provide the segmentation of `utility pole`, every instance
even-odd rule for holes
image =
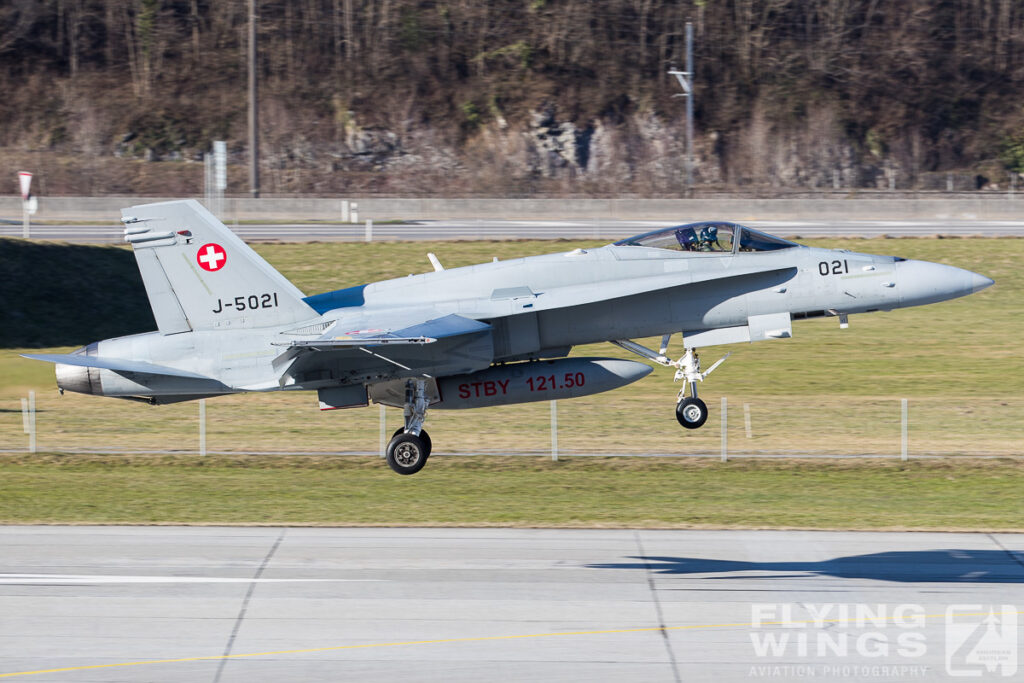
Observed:
[[[669,70],[669,75],[674,75],[683,91],[672,96],[686,98],[686,187],[688,196],[692,196],[693,188],[693,76],[693,31],[691,22],[686,23],[686,71],[679,71],[673,68]]]
[[[258,198],[260,194],[259,171],[258,119],[257,80],[256,64],[257,48],[257,27],[256,0],[248,0],[249,19],[248,30],[248,98],[249,160],[250,166],[249,170],[250,190],[253,198]]]

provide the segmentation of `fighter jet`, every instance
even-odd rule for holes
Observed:
[[[569,357],[574,346],[609,341],[655,364],[670,367],[684,384],[677,397],[676,418],[683,428],[696,429],[707,421],[708,409],[696,389],[725,358],[702,371],[698,348],[791,337],[793,321],[834,315],[845,328],[849,315],[932,303],[970,294],[994,284],[990,278],[951,266],[894,257],[808,247],[730,222],[701,222],[665,228],[603,246],[445,270],[431,253],[432,272],[306,296],[197,202],[188,200],[134,206],[123,211],[124,237],[133,247],[158,331],[94,342],[70,354],[26,356],[55,363],[58,389],[162,404],[242,392],[316,390],[321,410],[367,406],[371,401],[404,409],[404,423],[387,446],[387,463],[398,474],[415,474],[426,464],[433,445],[423,426],[428,409],[466,409],[590,395],[624,386],[652,372],[648,363],[614,358]],[[668,358],[669,339],[681,332],[685,354],[679,359]],[[661,335],[660,350],[650,349],[632,340]]]

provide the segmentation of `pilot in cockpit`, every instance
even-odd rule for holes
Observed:
[[[718,241],[718,227],[715,225],[706,225],[701,230],[699,238],[699,251],[723,251],[722,247]]]

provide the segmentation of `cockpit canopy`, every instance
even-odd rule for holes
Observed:
[[[797,247],[798,244],[734,223],[721,221],[706,221],[677,226],[646,233],[615,242],[615,246],[637,246],[694,252],[723,252],[727,253],[769,251]]]

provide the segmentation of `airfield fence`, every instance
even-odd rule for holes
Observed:
[[[671,396],[654,405],[640,397],[593,397],[557,402],[557,413],[545,402],[470,411],[430,411],[426,425],[439,454],[491,454],[545,456],[721,456],[727,440],[729,457],[790,457],[885,456],[1016,456],[1024,453],[1024,397],[908,398],[905,411],[900,397],[750,396],[729,398],[728,424],[721,426],[721,397],[704,396],[712,413],[702,430],[684,430],[676,423]],[[47,391],[34,396],[35,413],[31,413],[29,399],[0,408],[0,451],[9,452],[142,454],[199,453],[350,455],[379,455],[381,446],[401,424],[401,410],[375,407],[321,413],[307,395],[278,395],[272,401],[244,395],[157,407]]]

